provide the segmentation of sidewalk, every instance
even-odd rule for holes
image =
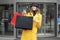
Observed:
[[[0,37],[0,40],[14,40],[14,38],[2,37]]]
[[[38,38],[38,40],[60,40],[60,38],[54,37],[50,37],[46,38],[45,36],[45,38],[41,37],[42,38]]]
[[[60,40],[60,38],[54,37],[38,37],[38,40]],[[20,40],[20,39],[19,38],[19,40]]]
[[[54,37],[38,37],[38,40],[60,40],[60,38]],[[14,39],[7,38],[3,39],[5,38],[0,38],[0,40],[14,40]],[[17,39],[15,40],[20,40],[21,39]]]

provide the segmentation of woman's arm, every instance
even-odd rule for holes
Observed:
[[[39,15],[38,17],[38,21],[36,21],[37,23],[37,28],[41,28],[42,22],[42,15]]]

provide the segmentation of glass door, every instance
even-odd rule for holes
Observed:
[[[47,4],[43,4],[43,9],[42,18],[43,16],[42,26],[38,32],[38,36],[42,35],[43,36],[47,36],[45,37],[50,36],[55,36],[55,17],[56,11],[56,7],[55,3],[45,3]]]
[[[60,37],[60,19],[59,21],[60,17],[60,4],[57,5],[58,9],[58,13],[57,16],[58,14],[57,19],[57,37]]]
[[[13,36],[13,34],[14,30],[12,25],[10,23],[10,19],[12,18],[13,14],[13,4],[9,5],[10,4],[1,4],[0,7],[1,7],[0,10],[0,37],[6,37]]]

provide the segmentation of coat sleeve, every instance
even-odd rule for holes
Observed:
[[[40,15],[38,16],[38,20],[39,22],[37,24],[37,28],[41,28],[42,24],[42,15]]]

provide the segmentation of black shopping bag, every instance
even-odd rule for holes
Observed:
[[[17,16],[15,28],[22,29],[26,29],[31,30],[32,29],[33,21],[33,17],[21,16]]]

